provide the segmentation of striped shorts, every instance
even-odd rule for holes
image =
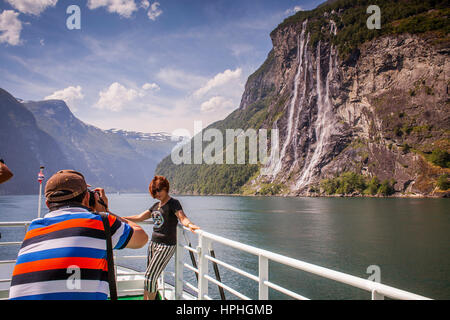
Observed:
[[[145,280],[144,289],[149,292],[157,292],[157,280],[161,274],[175,252],[176,245],[167,245],[151,241],[148,247],[148,252],[147,269],[145,275]]]

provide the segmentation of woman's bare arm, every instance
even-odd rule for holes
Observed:
[[[144,229],[136,223],[123,217],[121,217],[108,211],[109,214],[114,216],[121,221],[128,224],[133,230],[134,231],[132,236],[127,245],[126,248],[137,249],[142,248],[148,241],[148,236]]]
[[[151,213],[150,210],[147,210],[143,212],[142,213],[137,215],[124,217],[127,220],[134,222],[142,222],[150,218],[151,217]]]
[[[179,210],[175,213],[178,219],[183,226],[188,227],[193,233],[196,229],[197,230],[201,228],[191,222],[187,217],[183,210]]]

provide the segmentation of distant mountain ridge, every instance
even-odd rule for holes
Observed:
[[[178,137],[174,137],[169,134],[164,132],[150,133],[137,132],[133,131],[128,131],[120,129],[112,128],[114,129],[103,130],[107,133],[119,134],[120,135],[128,139],[144,140],[153,141],[171,141],[173,137],[175,141],[181,139]]]
[[[4,158],[9,167],[13,170],[15,177],[8,183],[0,186],[0,194],[27,194],[37,192],[36,176],[40,165],[44,165],[47,178],[57,170],[70,168],[78,170],[84,174],[88,183],[95,187],[102,187],[109,191],[136,192],[146,192],[158,162],[169,153],[177,141],[167,134],[131,132],[117,129],[103,130],[85,123],[74,116],[64,101],[59,100],[33,101],[19,101],[3,89],[0,89],[0,110],[3,115],[0,130],[0,157]]]

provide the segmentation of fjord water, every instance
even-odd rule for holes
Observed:
[[[367,268],[372,265],[379,266],[381,273],[381,282],[398,288],[436,299],[450,299],[450,212],[448,199],[309,198],[201,196],[173,196],[179,199],[188,217],[206,231],[234,240],[308,262],[363,278],[368,278]],[[285,287],[311,299],[369,299],[371,293],[271,262],[269,275],[270,281]],[[37,196],[0,196],[0,221],[17,221],[34,219],[37,214]],[[146,194],[113,194],[109,196],[111,210],[122,216],[140,213],[150,207],[155,201]],[[257,257],[215,244],[216,257],[257,276]],[[219,266],[223,282],[253,299],[257,298],[258,287],[256,282],[242,277]],[[21,230],[1,228],[2,241],[21,241],[25,232]],[[146,259],[129,261],[117,260],[118,264],[144,271],[146,267]],[[18,247],[13,248],[0,246],[0,260],[16,258]],[[146,255],[146,248],[119,251],[118,255]],[[185,270],[184,279],[196,286],[196,279],[191,271]],[[209,285],[209,294],[215,298],[219,298],[217,286]],[[288,297],[270,290],[270,299],[287,299]],[[169,272],[174,270],[173,258],[168,267]],[[188,234],[195,247],[196,236]],[[226,293],[227,299],[235,299],[231,294]],[[183,257],[190,264],[188,253]],[[215,277],[210,264],[210,275]],[[144,227],[151,233],[151,226]]]

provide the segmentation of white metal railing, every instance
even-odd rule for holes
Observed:
[[[263,300],[267,300],[269,296],[269,288],[275,290],[298,300],[308,300],[308,298],[269,281],[269,261],[273,261],[300,270],[361,289],[365,290],[371,293],[372,300],[382,300],[386,297],[404,300],[428,300],[429,298],[412,293],[379,283],[301,261],[225,238],[202,230],[197,230],[194,232],[198,238],[198,245],[195,249],[181,244],[181,240],[184,235],[184,231],[189,229],[178,226],[177,231],[177,237],[178,241],[176,251],[175,268],[176,284],[175,289],[177,299],[181,299],[183,287],[183,268],[186,267],[190,270],[198,273],[198,300],[211,299],[208,295],[208,282],[215,284],[236,296],[242,299],[249,299],[247,296],[215,279],[208,274],[208,261],[218,264],[258,283],[258,299]],[[256,276],[211,256],[209,253],[214,242],[242,251],[252,254],[258,257],[258,275]],[[183,260],[183,250],[188,250],[196,253],[198,257],[198,268],[196,269],[191,266],[187,267]]]
[[[17,222],[0,222],[0,227],[21,227],[25,229],[25,233],[27,232],[28,228],[31,223],[31,221],[21,221]],[[22,241],[8,242],[4,241],[0,242],[0,247],[5,246],[11,246],[16,245],[18,246],[22,244]],[[16,262],[16,260],[0,260],[0,265],[5,264],[11,264]],[[0,283],[10,283],[12,279],[11,278],[8,278],[4,279],[0,279]],[[0,298],[0,300],[5,300],[4,298]]]
[[[0,222],[0,227],[21,227],[25,229],[25,233],[27,232],[28,228],[31,223],[31,221],[21,221],[17,222]],[[3,246],[21,245],[22,243],[22,241],[10,242],[6,242],[2,241],[4,242],[0,242],[0,247]],[[5,261],[7,260],[2,260],[1,262],[0,260],[0,264],[5,263],[9,263],[17,261],[15,260],[11,260]]]
[[[212,299],[208,294],[208,282],[213,283],[241,299],[250,299],[250,298],[220,281],[208,275],[208,262],[211,261],[258,283],[258,299],[266,301],[269,297],[269,288],[277,291],[299,300],[308,300],[308,298],[269,281],[269,260],[300,270],[371,292],[371,300],[381,300],[385,297],[408,300],[428,300],[429,298],[365,279],[308,263],[248,245],[200,230],[194,232],[198,239],[198,246],[194,248],[183,244],[184,231],[189,229],[177,226],[177,241],[175,257],[175,278],[175,298],[181,301],[183,292],[183,284],[197,293],[199,300]],[[211,256],[210,253],[214,242],[258,256],[258,275],[254,275]],[[198,255],[198,269],[183,261],[184,249]],[[183,273],[184,267],[198,275],[198,285],[196,286],[183,280]],[[0,227],[25,227],[26,232],[31,221],[22,222],[0,222]],[[115,256],[116,261],[123,259],[146,259],[148,256],[141,255],[137,256]],[[0,245],[19,245],[23,242],[0,242]],[[12,281],[10,279],[0,279],[0,283]],[[0,261],[1,262],[0,263],[12,263],[16,260]],[[137,273],[134,275],[144,275],[144,273]]]

